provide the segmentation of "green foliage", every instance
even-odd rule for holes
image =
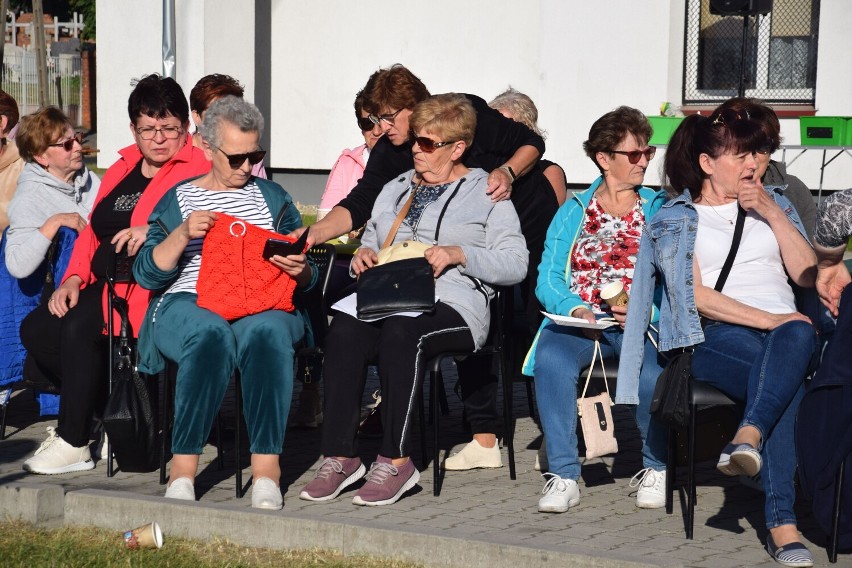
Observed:
[[[75,11],[82,14],[85,26],[82,35],[82,39],[87,40],[95,40],[96,36],[96,0],[68,0],[71,13]]]

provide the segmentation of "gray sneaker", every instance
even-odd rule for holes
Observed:
[[[420,477],[419,473],[411,459],[400,466],[394,466],[391,459],[379,455],[376,462],[372,464],[365,483],[358,491],[353,499],[353,504],[371,506],[387,505],[395,503],[404,493],[416,485]]]
[[[359,457],[340,459],[329,457],[323,460],[318,468],[314,479],[306,485],[299,495],[301,499],[316,501],[327,501],[335,498],[347,487],[363,477],[366,470]]]

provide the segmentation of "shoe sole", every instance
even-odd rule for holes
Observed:
[[[283,507],[283,499],[281,503],[260,503],[258,504],[252,503],[252,508],[260,509],[265,510],[281,510]]]
[[[354,472],[341,483],[334,492],[326,496],[318,497],[311,496],[310,494],[303,490],[299,495],[301,499],[318,502],[331,500],[335,498],[347,487],[351,485],[363,477],[366,473],[365,465],[362,463],[356,471]]]
[[[726,475],[731,476],[745,475],[750,477],[756,475],[760,472],[762,465],[762,461],[759,456],[752,452],[743,451],[731,454],[728,460],[724,462],[720,461],[717,465],[717,470]]]
[[[466,471],[474,469],[495,469],[503,467],[502,460],[498,464],[494,464],[478,462],[470,465],[466,465],[462,467],[453,466],[447,461],[444,462],[444,469],[447,471]]]
[[[353,504],[361,506],[377,506],[393,504],[400,499],[403,494],[415,486],[419,482],[420,476],[419,471],[415,470],[412,475],[405,483],[395,495],[388,499],[380,501],[375,501],[371,502],[363,500],[360,496],[356,495],[353,499]]]
[[[579,504],[581,498],[577,497],[577,498],[569,500],[567,506],[543,506],[539,505],[538,510],[539,512],[550,513],[562,513],[566,512],[571,508]]]
[[[645,501],[640,502],[637,498],[636,504],[637,508],[646,509],[657,509],[665,507],[665,499],[660,502],[653,501],[655,502]]]
[[[35,469],[25,463],[23,466],[23,470],[34,474],[49,475],[53,475],[91,470],[95,468],[95,463],[91,460],[84,462],[80,462],[71,465],[58,468],[42,469]]]

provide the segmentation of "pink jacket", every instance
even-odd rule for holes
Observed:
[[[319,206],[322,209],[329,209],[337,205],[355,186],[362,176],[366,165],[365,153],[366,145],[362,145],[350,150],[344,149],[331,171]]]

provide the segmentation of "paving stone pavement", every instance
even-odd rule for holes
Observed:
[[[215,446],[207,445],[196,485],[200,505],[187,511],[202,525],[206,515],[223,510],[247,516],[258,530],[282,516],[292,523],[338,523],[361,531],[359,537],[372,555],[393,555],[399,553],[394,537],[422,540],[420,549],[412,545],[408,558],[425,565],[517,566],[521,561],[532,567],[546,564],[600,566],[644,565],[713,567],[776,566],[760,545],[765,537],[761,494],[717,473],[711,462],[700,465],[694,541],[686,540],[678,502],[672,516],[661,510],[643,510],[635,507],[635,493],[627,486],[631,477],[641,468],[640,438],[626,407],[614,407],[620,452],[615,458],[593,459],[584,464],[580,504],[565,514],[541,514],[535,509],[544,480],[532,467],[542,438],[539,427],[529,415],[525,386],[516,383],[514,393],[517,481],[510,480],[508,468],[446,473],[439,498],[432,495],[432,464],[416,460],[422,472],[420,485],[391,507],[358,507],[351,504],[352,490],[329,503],[314,503],[298,499],[299,490],[312,478],[318,458],[319,431],[289,429],[282,457],[284,511],[271,514],[252,511],[249,495],[236,499],[233,461],[229,457],[221,471],[217,466]],[[154,507],[162,519],[176,511],[174,502],[159,498],[165,489],[158,484],[158,473],[122,473],[108,479],[103,460],[93,471],[56,476],[37,476],[24,473],[20,466],[44,439],[46,426],[55,425],[55,418],[40,418],[30,391],[19,391],[10,402],[6,441],[0,442],[0,487],[15,484],[61,487],[65,492],[67,518],[69,495],[93,490],[116,508],[124,506]],[[450,402],[450,415],[442,419],[442,447],[445,452],[469,439],[462,426],[460,401],[452,392],[451,371],[446,380]],[[824,549],[825,539],[810,515],[805,503],[798,504],[801,531],[819,566],[830,566]],[[482,547],[475,560],[430,553],[458,541]],[[375,457],[378,440],[361,440],[360,453],[367,464]],[[324,546],[325,541],[312,542],[309,534],[299,546]],[[841,556],[838,565],[852,566],[852,555]],[[246,467],[243,479],[248,486],[251,471]],[[233,448],[227,431],[225,450]],[[147,495],[145,502],[127,499]],[[234,403],[226,399],[226,411]],[[226,424],[234,419],[225,415]],[[503,448],[504,465],[508,456]]]

